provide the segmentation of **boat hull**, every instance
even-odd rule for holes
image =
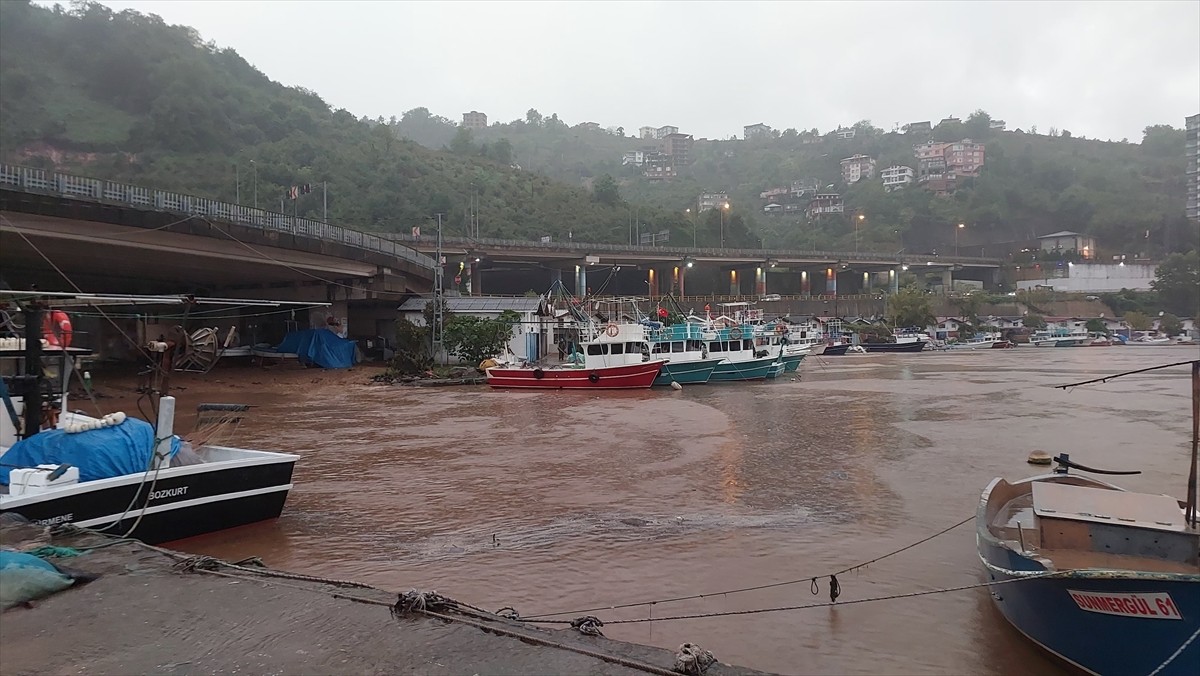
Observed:
[[[486,370],[487,384],[494,388],[561,389],[641,389],[650,388],[666,361],[651,361],[634,364],[590,369],[582,368],[565,368],[557,369],[492,367]]]
[[[882,343],[870,342],[862,343],[862,345],[867,351],[872,353],[879,352],[901,352],[906,353],[923,351],[927,342],[918,340],[904,343]]]
[[[785,372],[786,365],[780,361],[776,361],[771,366],[767,373],[767,379],[776,379]]]
[[[848,344],[836,345],[826,346],[822,354],[826,356],[841,356],[846,355],[850,345]]]
[[[1109,571],[1085,576],[1027,580],[991,587],[991,596],[1000,613],[1021,633],[1051,653],[1093,674],[1151,674],[1195,632],[1200,614],[1200,581],[1174,581],[1167,574],[1153,575],[1134,573],[1121,576]],[[997,582],[1022,577],[1020,569],[1036,570],[1042,567],[1012,551],[989,544],[980,537],[980,554],[991,582]],[[1195,641],[1160,672],[1160,676],[1193,676],[1200,661],[1200,641]],[[1160,608],[1156,602],[1161,600],[1166,608]]]
[[[689,362],[669,362],[664,364],[659,374],[653,381],[653,386],[669,386],[673,381],[682,384],[700,384],[707,383],[713,372],[721,360],[714,359]]]
[[[806,355],[807,354],[801,354],[797,355],[786,355],[781,358],[784,368],[784,372],[796,372]]]
[[[279,517],[291,487],[291,478],[297,456],[249,451],[259,457],[217,468],[209,463],[164,469],[153,483],[139,474],[87,482],[42,493],[4,497],[0,504],[0,513],[12,512],[31,520],[49,525],[67,523],[122,535],[137,523],[130,536],[151,544],[177,540]],[[136,506],[127,512],[130,503]]]
[[[747,361],[734,363],[723,361],[715,368],[708,382],[734,382],[767,379],[777,361],[775,357],[766,357]]]

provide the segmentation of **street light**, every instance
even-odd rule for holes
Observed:
[[[730,208],[730,204],[726,202],[722,205],[721,216],[721,232],[720,243],[722,250],[725,248],[725,217],[726,213]]]
[[[696,248],[697,244],[697,232],[696,217],[692,215],[692,211],[689,207],[684,211],[692,221],[693,229],[693,248]]]
[[[959,223],[955,230],[955,254],[956,258],[959,254],[958,241],[958,234],[960,230],[966,227],[964,223]]]
[[[859,225],[866,219],[865,214],[859,213],[856,220],[855,225],[855,252],[857,253],[859,249]]]

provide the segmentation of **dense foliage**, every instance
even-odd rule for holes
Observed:
[[[394,128],[400,121],[358,119],[346,110],[332,110],[317,94],[271,81],[232,50],[203,42],[192,28],[166,25],[159,17],[128,10],[117,13],[100,4],[82,2],[68,10],[31,5],[26,0],[5,0],[0,3],[0,152],[4,161],[37,166],[55,166],[69,171],[234,201],[240,191],[240,203],[278,209],[288,186],[310,184],[314,189],[283,208],[316,218],[322,216],[322,182],[328,182],[329,220],[361,228],[405,232],[418,225],[427,233],[432,215],[443,212],[447,234],[465,234],[471,195],[478,195],[480,235],[502,237],[573,236],[580,240],[620,241],[627,235],[627,208],[535,173],[510,168],[504,142],[489,142],[485,150],[467,136],[457,144],[460,152],[433,150],[400,138]],[[405,124],[417,124],[420,113],[405,115]],[[451,126],[443,142],[453,143],[455,130]],[[447,127],[436,120],[427,121],[439,130]]]

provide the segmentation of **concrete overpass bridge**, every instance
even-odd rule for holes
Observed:
[[[458,237],[444,237],[440,246],[450,268],[449,280],[460,261],[471,286],[461,290],[472,293],[521,293],[502,276],[487,271],[543,270],[540,289],[559,279],[577,293],[611,278],[617,283],[611,292],[658,295],[670,292],[680,295],[762,296],[775,294],[801,296],[869,294],[896,289],[905,273],[914,274],[919,284],[951,289],[954,280],[972,280],[993,289],[1002,263],[999,259],[890,253],[644,246]],[[437,246],[437,236],[384,235],[424,253],[433,253]]]
[[[111,293],[227,292],[233,290],[302,290],[309,296],[317,288],[323,302],[329,294],[365,298],[386,293],[429,292],[433,280],[434,259],[402,244],[326,223],[172,192],[30,168],[0,165],[0,264],[10,285],[37,283],[44,289],[72,290],[54,269],[55,265],[80,286]]]

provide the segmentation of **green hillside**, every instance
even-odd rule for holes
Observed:
[[[218,49],[187,27],[165,25],[159,18],[130,11],[116,13],[99,4],[82,4],[69,11],[35,6],[21,0],[0,1],[0,158],[7,162],[48,167],[234,201],[240,174],[241,204],[253,204],[256,180],[259,206],[276,209],[288,186],[309,183],[314,192],[284,206],[303,215],[321,216],[320,183],[328,181],[330,220],[359,228],[405,232],[440,212],[446,214],[447,234],[465,234],[470,194],[479,194],[479,234],[497,237],[573,236],[582,240],[624,241],[628,230],[628,209],[612,200],[597,200],[590,192],[485,156],[432,150],[399,138],[384,120],[357,119],[346,110],[333,110],[315,93],[274,83],[231,49]]]

